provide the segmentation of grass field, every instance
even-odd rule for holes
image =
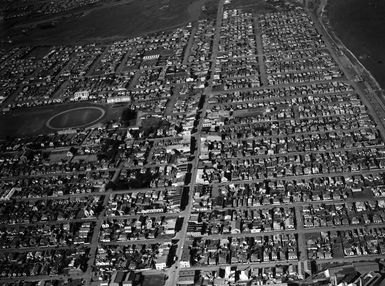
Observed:
[[[55,130],[60,129],[71,128],[75,128],[90,125],[99,121],[102,119],[105,113],[104,109],[98,107],[89,106],[85,107],[81,107],[67,110],[53,116],[46,122],[46,126],[50,128]]]
[[[17,110],[0,116],[0,138],[4,139],[9,136],[12,137],[23,137],[49,133],[56,131],[47,127],[46,123],[53,117],[68,110],[83,107],[85,112],[79,112],[81,109],[72,114],[68,113],[64,113],[64,116],[59,116],[52,120],[51,124],[58,128],[58,129],[86,125],[93,121],[95,121],[100,114],[100,112],[90,112],[90,110],[96,111],[88,107],[96,107],[101,108],[106,111],[106,114],[98,120],[102,122],[112,119],[120,115],[119,111],[113,110],[109,107],[87,103],[78,103],[76,104],[67,104],[34,108],[31,108],[27,110]]]

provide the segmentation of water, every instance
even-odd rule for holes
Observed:
[[[336,34],[342,41],[357,57],[361,62],[372,74],[383,89],[385,88],[385,0],[328,0],[328,15],[330,23]]]

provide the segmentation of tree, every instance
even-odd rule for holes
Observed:
[[[130,121],[136,119],[137,115],[137,112],[134,110],[127,108],[122,113],[121,117],[121,121],[122,125],[127,126],[129,126]]]

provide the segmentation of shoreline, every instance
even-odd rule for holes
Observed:
[[[372,73],[368,69],[359,59],[345,44],[338,36],[335,31],[331,25],[330,20],[328,15],[329,13],[328,9],[327,9],[329,2],[328,0],[321,0],[320,5],[317,10],[317,14],[319,9],[321,10],[319,15],[316,16],[319,18],[320,23],[323,25],[325,30],[333,40],[337,46],[349,59],[353,58],[352,65],[354,69],[358,76],[366,75],[370,79],[371,83],[375,85],[376,88],[371,91],[383,91],[380,85]],[[361,73],[357,69],[356,64],[358,64],[361,69]],[[345,53],[347,52],[349,56]]]
[[[324,12],[328,0],[321,0],[321,5],[314,10],[307,10],[312,16],[315,22],[315,24],[320,30],[321,35],[324,37],[326,45],[341,68],[348,83],[350,83],[355,93],[359,95],[361,101],[366,107],[372,115],[381,134],[381,136],[385,141],[384,133],[385,135],[385,98],[379,84],[372,74],[369,71],[345,45],[328,25],[328,17],[327,19]]]
[[[336,4],[326,0],[320,0],[319,5],[315,12],[314,12],[328,34],[330,38],[332,38],[338,49],[341,52],[347,57],[356,73],[366,85],[369,89],[369,91],[379,92],[383,95],[384,87],[385,83],[384,79],[384,75],[379,66],[376,66],[375,59],[381,57],[376,50],[371,49],[373,37],[368,36],[367,38],[363,37],[362,32],[352,35],[352,30],[357,27],[346,29],[346,35],[341,33],[341,29],[347,26],[354,25],[350,23],[355,20],[354,15],[349,14],[350,10],[346,12],[348,16],[344,15],[345,17],[349,17],[351,19],[344,21],[336,18],[337,13],[341,7],[331,6]],[[363,17],[371,17],[367,11],[363,13]],[[373,28],[369,26],[364,26],[363,30]],[[343,4],[349,3],[348,1]]]

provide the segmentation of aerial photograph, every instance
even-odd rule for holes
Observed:
[[[385,286],[385,0],[0,0],[0,286],[314,286]]]

